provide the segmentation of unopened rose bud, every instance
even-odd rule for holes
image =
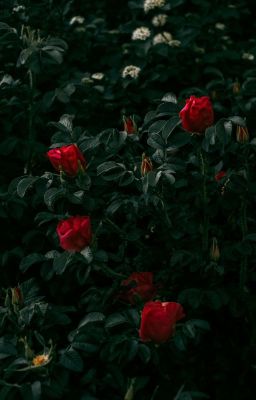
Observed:
[[[144,152],[142,156],[141,169],[141,175],[144,176],[149,172],[153,170],[153,166],[151,161],[149,157],[145,156],[145,154]]]
[[[21,306],[23,303],[23,296],[20,288],[18,287],[13,287],[15,288],[11,288],[12,304],[14,306]]]
[[[123,118],[124,126],[124,131],[128,133],[126,134],[133,134],[137,133],[137,127],[136,123],[134,119],[134,117],[128,117],[124,116]]]
[[[237,143],[238,142],[240,143],[244,143],[248,142],[249,138],[249,135],[247,127],[242,127],[244,126],[237,125],[236,134]]]
[[[241,89],[240,84],[239,82],[234,82],[232,89],[233,90],[233,94],[239,94]]]
[[[212,240],[212,245],[210,251],[210,259],[215,262],[219,262],[218,261],[220,257],[220,252],[217,240],[215,237]]]

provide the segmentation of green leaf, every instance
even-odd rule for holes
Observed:
[[[32,253],[24,258],[22,260],[19,267],[22,272],[26,272],[28,269],[29,268],[33,265],[40,262],[45,261],[45,256],[44,256],[41,254],[36,253]]]
[[[57,200],[66,196],[67,194],[67,192],[65,188],[59,187],[61,188],[51,188],[46,191],[44,195],[44,199],[45,203],[49,209],[53,210],[54,204]]]
[[[102,176],[102,178],[108,181],[114,180],[119,178],[125,174],[126,173],[126,169],[124,165],[123,164],[112,161],[108,161],[103,163],[97,167],[97,174],[98,176]]]
[[[92,323],[101,322],[105,320],[105,315],[103,313],[97,312],[92,312],[87,315],[81,320],[79,324],[78,329],[80,329],[90,323]]]
[[[168,138],[173,131],[181,122],[180,118],[177,116],[175,116],[168,120],[164,126],[162,132],[162,136],[166,143]]]
[[[74,255],[73,253],[66,251],[57,256],[55,256],[53,262],[53,268],[56,274],[59,275],[63,274],[65,271],[68,265],[73,261]]]
[[[123,315],[120,313],[115,313],[111,315],[105,320],[105,327],[106,329],[110,329],[116,326],[118,326],[124,324],[128,322],[124,315]]]
[[[63,353],[62,354],[60,358],[60,365],[61,365],[67,369],[76,372],[80,372],[83,370],[84,364],[82,359],[78,352],[72,348],[70,348]]]
[[[34,183],[35,182],[40,178],[38,177],[27,177],[20,180],[17,186],[17,193],[20,197],[24,197],[27,191]]]

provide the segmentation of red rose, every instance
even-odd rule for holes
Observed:
[[[123,299],[133,304],[136,302],[136,298],[141,298],[141,300],[148,301],[152,299],[156,292],[156,288],[153,284],[153,272],[134,272],[125,280],[123,280],[121,284],[124,291],[120,296]]]
[[[79,170],[83,170],[86,166],[86,162],[84,157],[80,150],[75,144],[70,144],[72,145],[63,146],[59,148],[52,149],[47,152],[47,155],[50,161],[54,168],[58,171],[64,171],[67,175],[72,176],[76,176]]]
[[[89,245],[92,239],[91,224],[89,216],[74,216],[64,220],[60,221],[57,226],[56,230],[60,241],[60,245],[64,250],[73,251],[79,252]]]
[[[226,176],[226,172],[225,171],[221,171],[215,175],[215,181],[217,182],[221,180],[222,178]]]
[[[124,131],[128,133],[126,134],[132,134],[137,133],[137,126],[135,121],[133,117],[125,117],[124,115],[123,119],[124,125]]]
[[[163,343],[169,340],[173,334],[176,322],[181,319],[185,316],[183,308],[179,303],[173,302],[168,302],[152,301],[147,303],[146,303],[142,311],[141,322],[139,333],[141,340],[145,342],[150,341],[157,343]]]
[[[191,96],[190,98],[186,100],[186,104],[179,114],[182,122],[182,127],[189,132],[193,132],[200,133],[204,132],[206,128],[212,125],[214,121],[214,114],[211,102],[209,97],[205,96],[197,98],[195,96]]]

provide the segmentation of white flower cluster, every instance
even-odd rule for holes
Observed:
[[[100,72],[95,72],[97,73],[93,73],[91,76],[92,79],[97,80],[102,80],[104,78],[104,74]]]
[[[159,15],[155,15],[152,19],[152,22],[153,26],[158,27],[164,26],[166,24],[168,17],[168,15],[166,14],[157,14]]]
[[[24,11],[25,11],[25,6],[24,5],[21,5],[14,7],[12,11],[18,13]]]
[[[132,40],[146,40],[150,35],[150,30],[146,27],[142,26],[134,30],[132,34]]]
[[[254,59],[254,55],[250,53],[243,53],[242,55],[242,59],[249,60],[249,61],[253,61]]]
[[[163,32],[154,36],[153,41],[153,45],[164,44],[166,44],[172,47],[179,47],[181,43],[179,40],[174,40],[171,34],[172,33],[167,32]]]
[[[72,25],[76,23],[79,24],[83,24],[85,19],[84,17],[80,16],[74,16],[74,18],[73,16],[69,22],[70,25]]]
[[[225,24],[218,22],[220,23],[216,23],[215,26],[215,28],[219,30],[225,30],[226,27]]]
[[[145,0],[144,3],[144,10],[146,13],[151,10],[155,8],[159,8],[164,6],[165,4],[165,0]]]
[[[130,77],[135,79],[136,78],[137,78],[141,70],[142,69],[138,67],[133,65],[129,65],[125,67],[122,72],[122,77],[125,78],[129,76]]]

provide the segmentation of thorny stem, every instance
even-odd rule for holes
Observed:
[[[24,173],[27,174],[27,173],[31,173],[31,164],[33,151],[34,141],[33,117],[33,103],[34,85],[33,72],[29,69],[28,71],[29,81],[29,95],[28,116],[28,145],[29,147],[28,152],[28,156],[26,165],[24,169]]]
[[[201,163],[201,171],[203,178],[202,192],[203,212],[203,221],[202,242],[202,247],[204,253],[208,250],[208,235],[209,219],[208,217],[206,208],[207,204],[207,198],[206,179],[207,175],[206,177],[207,168],[202,152],[200,151],[199,155]]]

